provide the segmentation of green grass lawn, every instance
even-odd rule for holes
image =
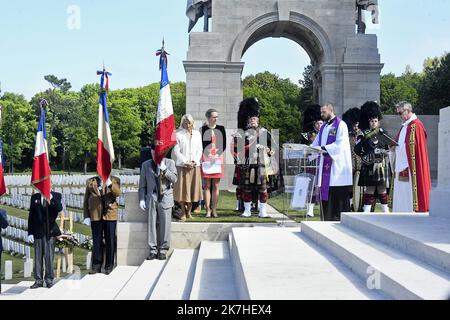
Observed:
[[[206,210],[203,209],[200,214],[193,213],[193,218],[186,221],[187,222],[202,222],[225,223],[274,223],[276,222],[273,218],[262,219],[258,217],[257,213],[253,213],[252,217],[246,218],[240,217],[241,213],[234,210],[236,203],[236,198],[235,194],[227,191],[221,191],[220,194],[217,213],[219,218],[205,218]]]
[[[297,222],[308,221],[320,221],[320,205],[314,205],[314,217],[306,217],[306,210],[295,210],[290,208],[290,198],[286,199],[285,194],[280,194],[274,196],[269,199],[269,204],[273,206],[277,210],[283,213],[288,215],[288,217]],[[375,207],[375,212],[382,212],[381,206],[377,203]]]

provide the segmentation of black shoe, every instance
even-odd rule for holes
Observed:
[[[47,282],[46,285],[46,286],[49,290],[53,285],[53,283],[51,282]]]
[[[112,269],[105,269],[105,272],[103,272],[107,275],[109,275],[112,271]]]
[[[91,269],[89,272],[89,274],[93,275],[94,274],[101,273],[101,270],[99,269]]]
[[[167,258],[166,254],[164,253],[160,253],[157,255],[157,259],[160,260],[166,260]]]
[[[151,254],[145,259],[148,260],[152,260],[157,259],[157,254],[153,253],[149,253]]]
[[[34,289],[41,288],[43,287],[43,283],[37,282],[35,282],[31,287],[30,285],[30,289]]]

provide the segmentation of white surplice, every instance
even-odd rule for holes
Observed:
[[[318,134],[312,145],[313,147],[320,146],[320,147],[324,146],[331,157],[333,161],[332,162],[330,182],[330,187],[347,186],[353,185],[353,183],[351,149],[350,145],[348,129],[344,121],[341,121],[336,132],[336,140],[334,143],[327,145],[328,135],[334,123],[330,125],[326,124],[322,134],[322,138],[320,142]],[[321,186],[323,164],[324,160],[323,156],[320,156],[320,162],[318,180],[318,186]]]
[[[400,132],[398,142],[399,146],[395,148],[395,177],[394,182],[393,205],[393,212],[413,212],[413,195],[412,180],[411,178],[407,181],[399,181],[399,173],[409,168],[409,164],[407,154],[407,147],[409,147],[409,138],[407,142],[406,137],[408,126],[412,121],[417,119],[417,115],[413,114],[410,119],[403,123],[403,126]],[[411,176],[411,172],[409,169],[409,175]]]

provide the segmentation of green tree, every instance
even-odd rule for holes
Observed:
[[[298,81],[302,89],[299,96],[299,106],[302,111],[306,110],[307,107],[312,104],[316,103],[314,95],[313,76],[314,67],[312,65],[308,65],[310,66],[305,67],[303,74],[303,79]]]
[[[0,131],[0,135],[3,142],[3,150],[5,162],[9,164],[9,172],[14,175],[14,169],[16,164],[21,166],[25,163],[31,165],[30,158],[26,159],[27,154],[34,154],[34,137],[37,126],[37,121],[35,121],[35,115],[29,103],[25,100],[24,96],[11,93],[5,93],[0,100],[0,104],[2,107],[2,115]]]
[[[108,97],[109,101],[109,115],[112,137],[116,158],[118,161],[119,170],[122,168],[122,159],[130,159],[139,157],[140,147],[140,137],[142,126],[142,119],[141,119],[136,97],[135,90],[129,89],[111,91]]]
[[[417,91],[411,83],[401,77],[397,77],[392,73],[381,76],[381,104],[380,104],[382,112],[386,114],[395,114],[395,105],[399,102],[404,100],[408,101],[414,105],[416,104],[418,97]]]
[[[423,78],[418,89],[419,93],[418,109],[426,114],[439,114],[439,110],[450,105],[450,53],[446,53],[442,57],[429,59],[425,60],[424,65]]]
[[[281,79],[278,75],[266,72],[246,77],[243,82],[244,98],[253,97],[257,97],[261,105],[261,125],[269,129],[280,129],[280,143],[295,142],[299,140],[299,131],[301,118],[301,114],[298,108],[297,103],[301,89],[295,84],[288,79]]]

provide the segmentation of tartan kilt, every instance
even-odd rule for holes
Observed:
[[[253,165],[236,165],[235,174],[233,180],[233,184],[237,183],[237,185],[242,189],[250,189],[254,188],[265,189],[267,188],[267,178],[265,172],[265,165],[251,164]]]

